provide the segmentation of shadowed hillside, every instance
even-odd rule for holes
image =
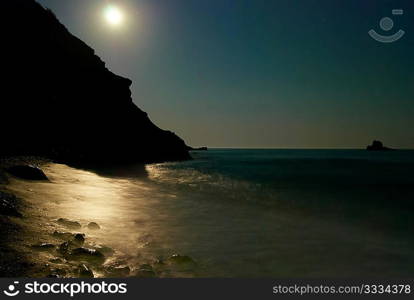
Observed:
[[[132,81],[114,74],[107,69],[104,62],[95,54],[94,50],[70,33],[57,19],[53,13],[32,0],[7,0],[2,3],[3,13],[1,31],[2,71],[3,75],[0,108],[3,132],[0,155],[44,155],[63,162],[88,163],[130,162],[134,161],[147,162],[189,159],[189,154],[185,142],[172,132],[161,130],[151,122],[146,113],[141,110],[132,102],[130,88]]]

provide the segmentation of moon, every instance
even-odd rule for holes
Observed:
[[[124,18],[124,16],[122,12],[118,7],[111,5],[110,5],[105,8],[104,15],[105,18],[108,23],[113,26],[119,26],[122,22]]]

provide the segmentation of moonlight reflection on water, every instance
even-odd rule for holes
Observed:
[[[382,270],[381,276],[395,276],[411,272],[407,266],[412,260],[413,243],[401,232],[394,234],[373,227],[358,220],[358,215],[339,210],[330,214],[314,212],[323,202],[315,197],[328,197],[325,201],[331,201],[332,193],[323,194],[305,193],[297,189],[268,190],[264,187],[210,172],[200,172],[192,165],[198,161],[132,166],[118,170],[85,171],[58,164],[49,164],[43,168],[51,183],[13,180],[8,188],[28,202],[22,223],[26,233],[17,249],[26,253],[39,265],[49,264],[54,268],[70,268],[72,263],[70,259],[61,265],[53,263],[59,251],[34,251],[31,245],[52,244],[58,247],[63,241],[53,236],[54,231],[86,234],[84,247],[105,250],[105,262],[101,265],[90,265],[96,276],[108,276],[108,268],[130,268],[121,276],[131,276],[135,271],[145,275],[152,274],[146,268],[153,268],[156,277],[310,277],[337,276],[340,269],[341,276],[378,276],[378,270]],[[272,200],[289,197],[291,208],[269,207],[259,202],[259,196]],[[60,217],[81,223],[81,227],[74,229],[67,228],[56,222]],[[97,222],[101,229],[93,231],[86,226],[91,222]],[[302,199],[310,208],[295,205],[295,199]],[[41,271],[40,276],[48,276],[47,271]],[[77,276],[68,271],[66,276]]]

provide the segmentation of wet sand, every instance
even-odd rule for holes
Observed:
[[[100,176],[93,172],[71,168],[65,165],[44,162],[39,165],[51,181],[29,181],[3,175],[1,190],[8,195],[15,195],[20,203],[18,210],[21,216],[1,216],[1,225],[2,241],[0,245],[1,257],[1,276],[56,277],[124,277],[130,276],[139,277],[192,277],[196,264],[190,257],[178,254],[171,250],[164,250],[165,256],[155,256],[144,248],[154,242],[152,236],[141,226],[141,230],[137,230],[137,224],[152,216],[145,214],[145,204],[141,211],[128,207],[128,203],[119,200],[121,194],[125,198],[125,191],[132,186],[130,180],[112,177],[111,171],[105,172],[101,170],[107,177]],[[147,184],[134,180],[134,200],[147,202],[149,190]],[[133,168],[135,176],[143,176],[136,167]],[[122,177],[127,175],[113,171]]]

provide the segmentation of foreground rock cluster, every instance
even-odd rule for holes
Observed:
[[[40,235],[27,234],[20,225],[26,222],[32,222],[30,212],[23,208],[27,206],[24,199],[20,199],[7,189],[8,180],[17,180],[26,182],[39,181],[48,184],[53,184],[42,170],[40,160],[29,158],[16,158],[8,161],[0,161],[0,277],[50,277],[65,278],[80,277],[84,278],[101,277],[137,277],[142,278],[169,277],[171,273],[179,272],[190,273],[197,269],[198,265],[191,257],[177,254],[167,256],[132,264],[127,260],[119,259],[117,250],[103,244],[97,244],[90,235],[99,236],[106,228],[93,220],[87,222],[69,219],[63,216],[53,220],[53,224]],[[143,244],[150,243],[145,235],[139,242]]]
[[[132,267],[125,263],[114,261],[110,263],[105,263],[114,255],[115,250],[104,245],[98,245],[88,242],[87,234],[78,232],[66,231],[55,231],[51,234],[51,238],[56,243],[40,243],[31,245],[32,250],[40,252],[46,252],[54,256],[49,261],[48,269],[46,272],[48,277],[74,277],[93,278],[97,275],[107,277],[128,277],[151,278],[158,277],[167,269],[173,268],[177,269],[192,269],[196,267],[196,262],[188,256],[184,256],[175,254],[165,259],[159,259],[150,263],[144,263],[136,267]],[[55,222],[65,230],[82,230],[82,228],[93,230],[98,230],[99,224],[91,222],[87,225],[83,226],[77,221],[60,218]]]

